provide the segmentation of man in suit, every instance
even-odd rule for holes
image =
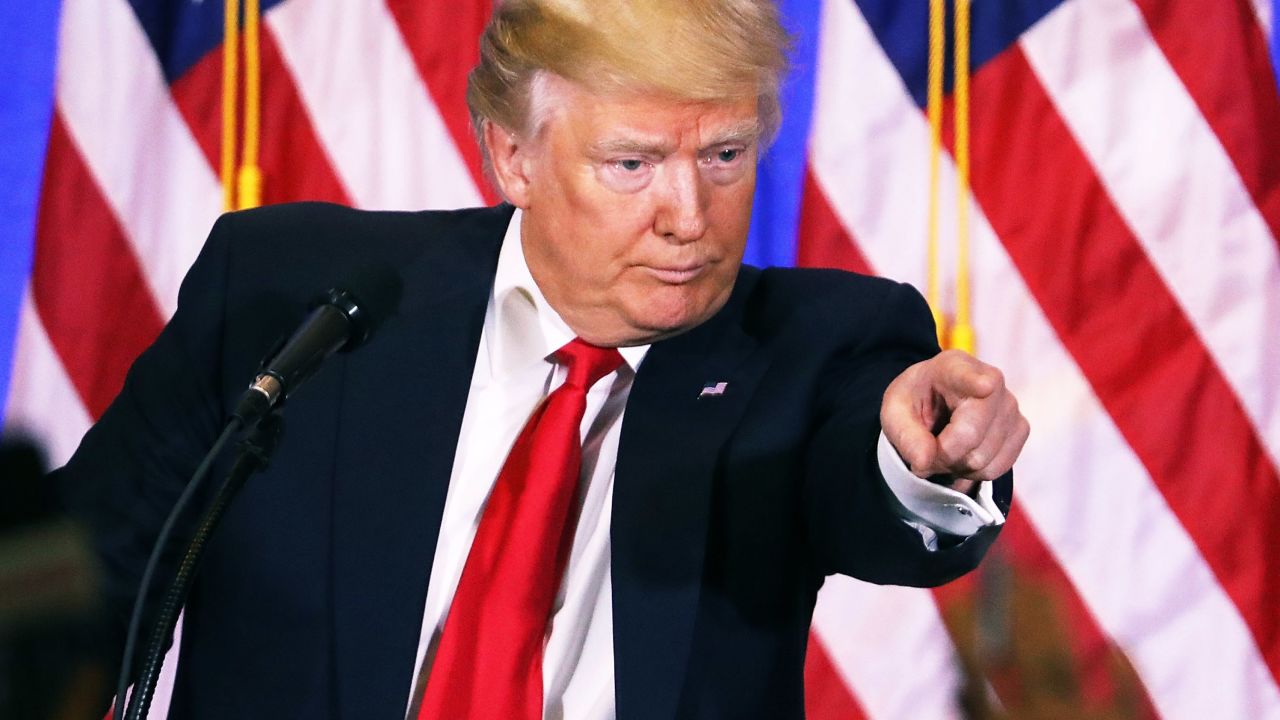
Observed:
[[[174,706],[176,717],[537,718],[781,718],[802,716],[802,665],[815,595],[826,575],[838,572],[881,583],[938,585],[972,568],[994,538],[1010,500],[1010,469],[1028,431],[997,371],[962,353],[938,353],[926,306],[906,285],[833,272],[741,268],[758,155],[777,123],[777,91],[785,41],[772,4],[759,0],[608,3],[508,0],[485,33],[469,96],[489,170],[510,205],[450,213],[362,213],[324,205],[292,205],[221,218],[185,282],[176,316],[131,370],[124,389],[57,480],[70,510],[88,522],[104,564],[112,645],[117,645],[155,531],[269,346],[293,323],[293,310],[341,276],[339,268],[377,260],[399,268],[405,300],[367,347],[329,364],[288,403],[285,434],[268,471],[246,486],[215,536],[187,606]]]

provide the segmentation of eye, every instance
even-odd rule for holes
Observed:
[[[726,145],[706,151],[701,157],[700,164],[705,177],[717,185],[728,185],[742,179],[747,173],[750,168],[748,162],[750,146],[745,147],[741,145]]]
[[[645,158],[622,158],[606,160],[597,166],[597,176],[604,185],[616,192],[629,193],[636,192],[644,188],[651,180],[655,171],[655,166],[653,162]]]
[[[724,146],[707,151],[701,158],[701,163],[706,167],[714,171],[725,170],[736,167],[741,165],[747,153],[747,149],[740,145],[736,146]]]

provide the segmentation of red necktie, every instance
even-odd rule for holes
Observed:
[[[568,379],[534,411],[513,446],[490,494],[459,582],[429,676],[418,720],[537,720],[542,717],[542,660],[546,629],[565,566],[575,523],[570,516],[581,467],[580,429],[590,386],[619,367],[623,359],[615,349],[594,347],[577,338],[556,352],[556,361],[568,366]]]

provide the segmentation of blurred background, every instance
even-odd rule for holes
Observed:
[[[781,0],[795,43],[780,136],[761,164],[748,260],[757,264],[830,266],[890,276],[920,286],[938,312],[944,344],[969,348],[1003,369],[1033,426],[1007,528],[981,571],[937,591],[877,587],[833,577],[820,594],[806,674],[812,718],[1280,718],[1280,214],[1280,85],[1275,74],[1280,0],[978,0]],[[38,487],[39,468],[59,466],[116,392],[129,364],[174,310],[179,281],[220,211],[311,198],[370,208],[446,208],[493,202],[468,125],[463,92],[491,0],[265,0],[228,8],[219,0],[35,0],[0,5],[5,80],[0,90],[0,394],[6,442],[0,472],[0,717],[76,717],[75,697],[100,679],[77,648],[76,625],[93,612],[92,581],[74,530],[56,524]]]

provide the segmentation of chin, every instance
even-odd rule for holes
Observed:
[[[656,282],[644,275],[639,282],[629,282],[616,287],[617,292],[613,297],[613,306],[618,314],[614,316],[621,321],[620,327],[628,327],[626,344],[646,344],[688,331],[709,320],[729,299],[734,277],[724,278],[708,275],[694,282],[685,284],[672,284]]]
[[[690,330],[708,320],[723,303],[711,303],[704,300],[692,301],[689,297],[671,298],[664,298],[665,292],[659,290],[642,299],[644,303],[633,315],[635,327],[645,330],[657,339],[668,337]]]

